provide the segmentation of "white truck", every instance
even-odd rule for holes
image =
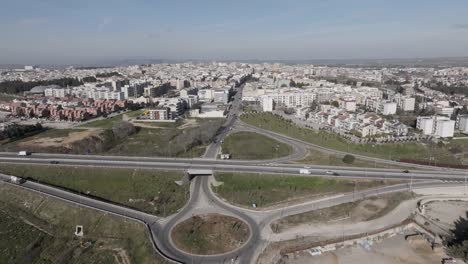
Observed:
[[[19,151],[18,154],[18,156],[26,156],[30,155],[30,152],[26,151]]]
[[[21,184],[25,182],[26,180],[22,178],[14,176],[10,176],[10,182],[14,184]]]
[[[299,173],[301,174],[310,175],[311,173],[309,169],[300,169]]]

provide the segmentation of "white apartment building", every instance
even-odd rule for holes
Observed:
[[[457,118],[457,125],[456,123],[458,130],[459,130],[464,133],[468,133],[468,115],[466,114],[464,115],[459,115]]]
[[[454,110],[454,108],[452,107],[448,107],[436,106],[435,111],[438,114],[442,115],[451,116],[453,114]]]
[[[276,105],[280,105],[288,107],[303,107],[312,105],[313,101],[317,98],[315,93],[296,92],[292,92],[290,93],[281,93],[269,94],[262,96],[261,102],[262,100],[263,102],[263,98],[268,97],[266,98],[271,98]]]
[[[214,90],[213,93],[213,99],[215,103],[221,103],[226,104],[228,103],[229,95],[229,90],[225,89],[220,89],[218,90]]]
[[[432,135],[433,131],[433,125],[434,121],[433,117],[424,117],[422,116],[417,118],[417,129],[422,130],[422,133],[425,135]]]
[[[379,112],[380,112],[384,115],[392,115],[396,114],[397,108],[397,104],[394,102],[384,101],[386,102],[382,102],[379,106]]]
[[[442,138],[451,137],[454,135],[455,121],[451,120],[447,117],[443,116],[435,116],[425,117],[421,116],[417,118],[417,128],[422,131],[424,135],[429,135]]]
[[[68,88],[62,88],[64,89],[56,88],[48,88],[44,90],[44,95],[47,97],[54,97],[61,98],[65,97],[70,94],[70,89]]]
[[[443,119],[445,120],[437,120],[437,122],[435,124],[435,136],[443,138],[449,137],[453,137],[454,133],[455,121],[451,120],[447,120]]]
[[[344,109],[349,112],[355,112],[356,110],[356,99],[352,97],[347,97],[345,98],[341,98],[339,101],[339,107],[342,109]]]
[[[272,112],[274,109],[274,103],[273,98],[269,97],[262,97],[262,101],[261,102],[262,106],[262,110],[265,112]]]
[[[415,110],[415,105],[416,101],[414,97],[403,97],[399,96],[394,98],[397,103],[399,108],[403,111],[407,112],[411,112]]]
[[[211,89],[202,89],[198,91],[198,93],[199,101],[204,102],[212,102],[212,101],[214,98],[214,91]]]

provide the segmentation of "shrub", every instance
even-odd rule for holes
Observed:
[[[347,164],[352,164],[355,160],[355,156],[347,154],[347,156],[346,154],[343,158],[343,162]]]

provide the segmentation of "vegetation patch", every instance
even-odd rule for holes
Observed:
[[[52,263],[85,264],[90,263],[101,264],[114,263],[118,264],[139,263],[159,264],[168,263],[154,252],[146,227],[142,224],[95,210],[77,206],[33,192],[6,185],[0,185],[0,263],[26,263],[37,264]],[[84,236],[80,238],[74,235],[76,225],[83,225]]]
[[[252,160],[272,159],[287,156],[292,153],[292,148],[286,144],[275,140],[269,137],[253,132],[238,132],[229,135],[224,141],[222,147],[223,153],[231,154],[233,159],[238,159],[247,160],[254,159]]]
[[[460,160],[456,159],[454,155],[449,151],[447,147],[442,144],[436,144],[428,142],[427,144],[415,143],[405,143],[383,144],[379,145],[375,144],[355,144],[347,141],[338,135],[325,131],[318,132],[310,129],[298,127],[291,121],[270,113],[248,113],[241,116],[242,121],[255,126],[272,131],[295,138],[317,145],[341,151],[380,158],[393,160],[397,160],[407,158],[412,159],[416,158],[420,160],[427,161],[435,159],[435,162],[460,164]]]
[[[179,249],[192,254],[203,255],[211,255],[224,253],[232,251],[240,247],[247,241],[250,232],[248,226],[242,221],[236,218],[228,216],[216,214],[207,214],[209,215],[194,216],[178,224],[172,231],[172,240]]]
[[[349,180],[320,177],[309,177],[285,175],[269,174],[239,173],[216,173],[216,179],[224,183],[217,187],[213,187],[216,192],[223,198],[231,203],[246,206],[251,206],[254,204],[258,207],[266,207],[282,203],[289,202],[293,203],[307,199],[312,199],[339,193],[351,192],[354,190],[360,190],[399,183],[397,181],[381,180],[365,180],[361,179],[355,180]]]
[[[207,145],[211,143],[213,139],[225,121],[224,119],[196,119],[196,125],[182,129],[177,127],[153,128],[142,127],[134,134],[128,137],[125,141],[115,146],[105,153],[119,155],[148,156],[181,157],[200,157],[204,152]]]
[[[80,193],[96,197],[141,210],[155,215],[166,216],[174,213],[185,204],[189,196],[189,190],[188,186],[179,186],[174,182],[183,178],[183,173],[175,171],[137,170],[127,169],[75,167],[54,165],[48,166],[34,165],[36,166],[12,165],[0,164],[0,172],[5,174],[28,178],[40,182],[68,189]]]

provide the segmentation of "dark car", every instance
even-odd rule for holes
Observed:
[[[403,173],[409,173],[409,170],[404,170]]]
[[[50,161],[50,164],[59,164],[59,161]]]

